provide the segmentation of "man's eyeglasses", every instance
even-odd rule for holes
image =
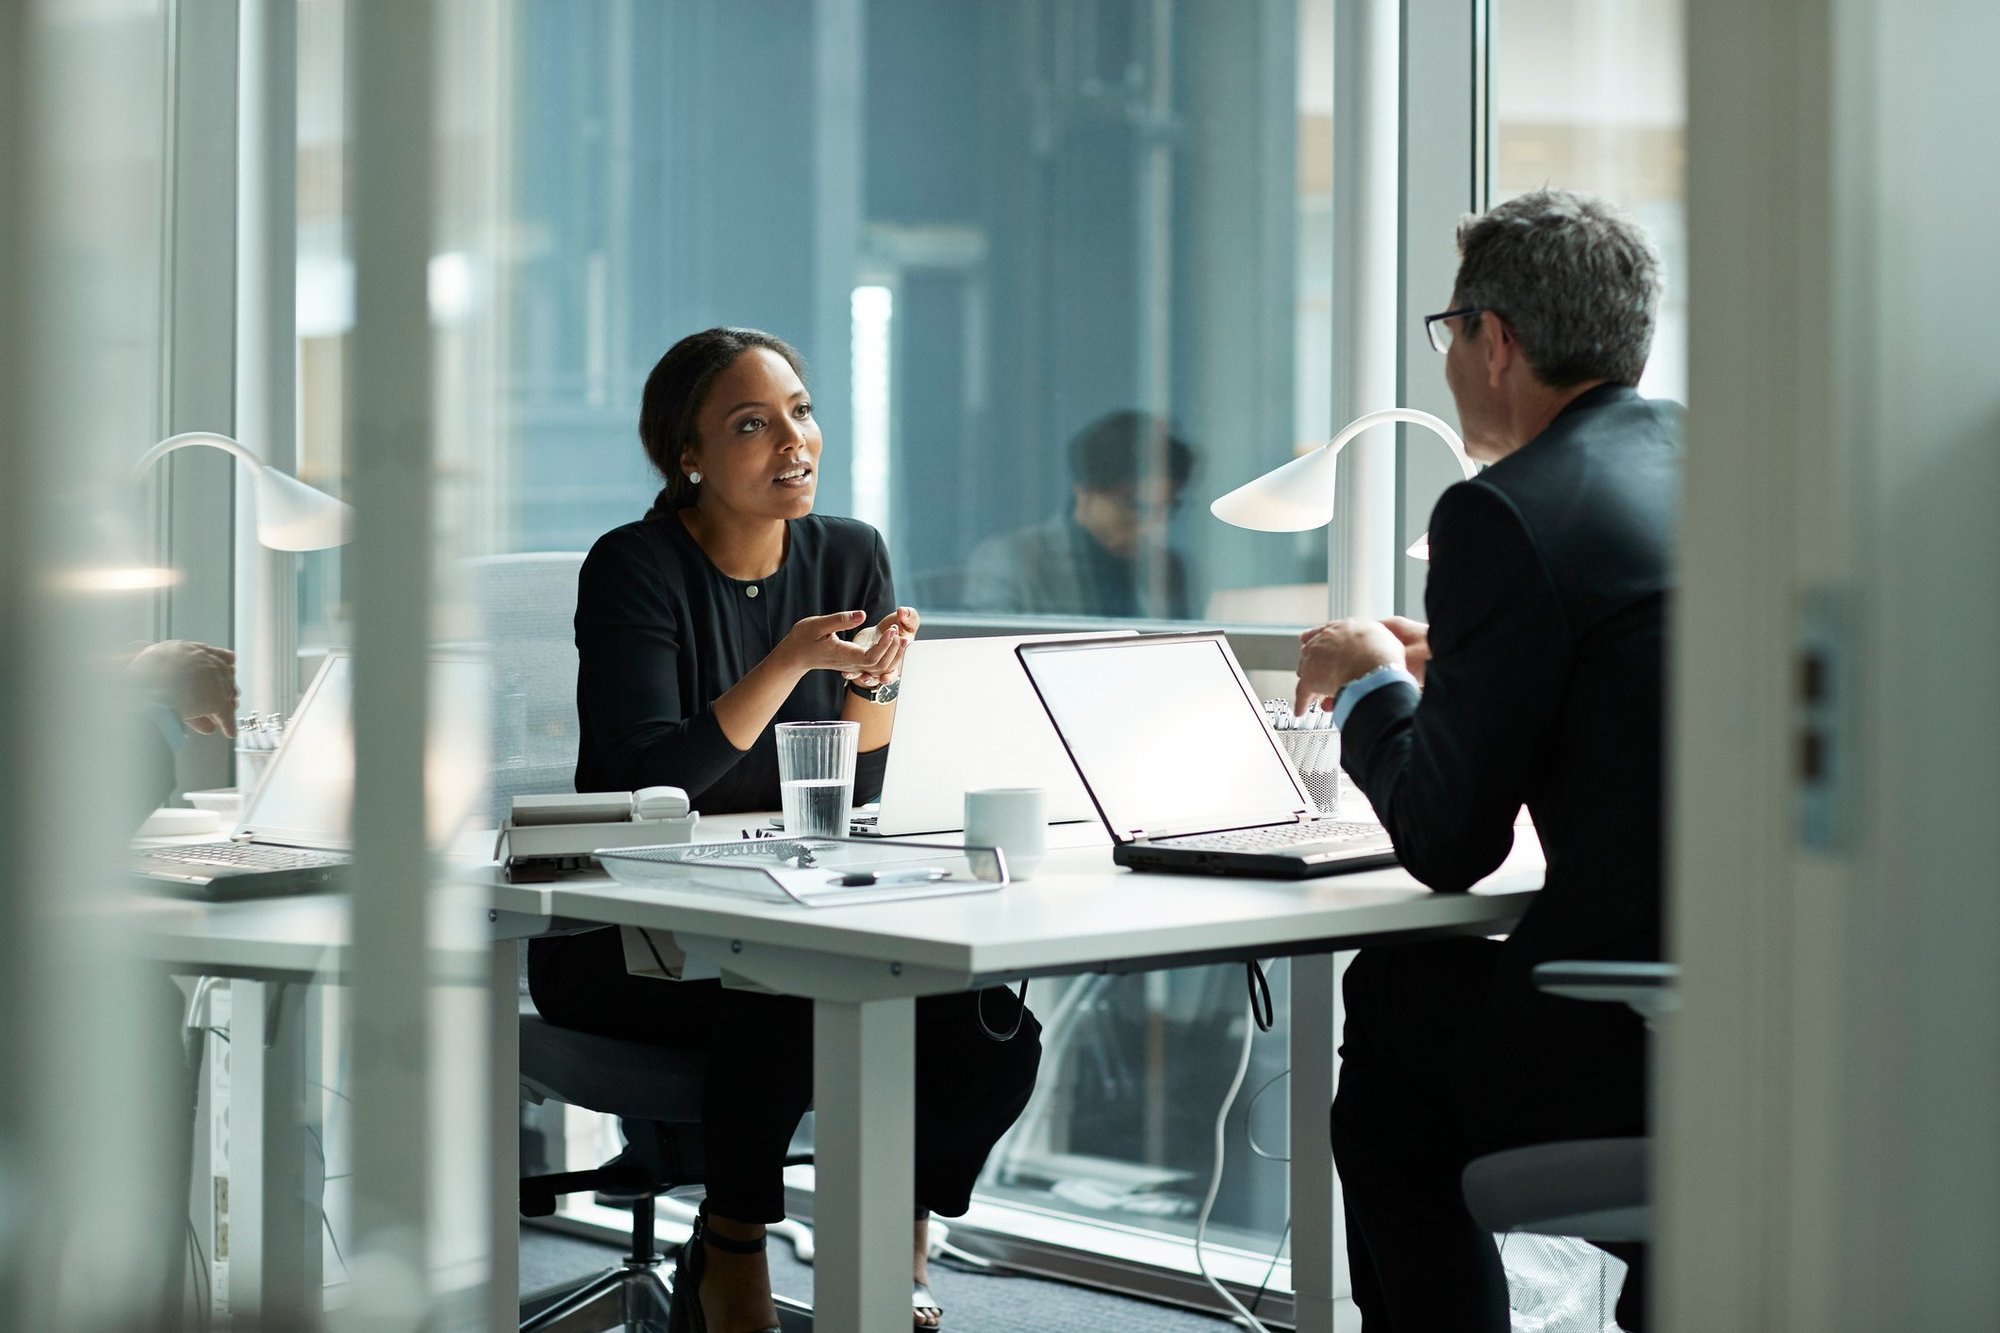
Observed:
[[[1467,307],[1426,316],[1424,320],[1425,329],[1429,342],[1439,354],[1448,353],[1454,337],[1453,326],[1447,321],[1482,313],[1485,308],[1475,307]]]

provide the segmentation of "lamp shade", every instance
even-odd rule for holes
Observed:
[[[254,452],[229,437],[213,432],[188,432],[164,439],[142,456],[134,471],[139,477],[160,458],[176,449],[196,445],[219,448],[235,457],[247,467],[252,475],[257,541],[268,548],[287,551],[308,551],[344,545],[351,537],[352,509],[345,503],[265,463]]]
[[[1216,517],[1241,528],[1277,532],[1308,530],[1329,524],[1334,515],[1338,453],[1349,441],[1374,426],[1402,422],[1426,427],[1447,444],[1467,479],[1477,471],[1458,435],[1439,417],[1416,409],[1392,408],[1368,413],[1349,423],[1325,445],[1265,473],[1211,502],[1210,510]],[[1408,553],[1427,559],[1427,533]]]
[[[1305,531],[1328,524],[1332,516],[1338,455],[1330,448],[1322,446],[1262,475],[1211,502],[1211,513],[1228,523],[1246,529],[1273,532]]]

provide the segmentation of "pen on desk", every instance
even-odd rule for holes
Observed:
[[[914,869],[878,872],[865,870],[848,872],[832,877],[832,881],[846,887],[909,885],[937,882],[950,877],[951,871],[934,866]]]

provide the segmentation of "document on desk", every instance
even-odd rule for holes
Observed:
[[[781,837],[600,850],[593,854],[618,883],[640,888],[694,890],[810,907],[849,905],[996,891],[1007,883],[1004,855],[998,849],[867,839],[790,839]]]

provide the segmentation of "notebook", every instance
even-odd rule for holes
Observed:
[[[298,706],[260,784],[247,799],[240,822],[228,841],[139,848],[134,852],[136,874],[154,892],[221,901],[320,891],[344,887],[354,775],[351,710],[352,658],[335,653],[326,659]],[[432,845],[447,841],[471,810],[486,776],[482,745],[492,690],[485,664],[469,659],[431,663],[434,708],[427,802]]]
[[[1114,842],[1115,863],[1141,870],[1299,878],[1391,865],[1396,859],[1389,836],[1379,824],[1319,817],[1300,777],[1265,722],[1261,706],[1222,634],[1209,632],[1019,645],[1016,653]]]
[[[1014,656],[1017,646],[1104,636],[1045,635],[915,640],[907,651],[879,810],[872,824],[856,822],[857,835],[886,837],[962,830],[964,792],[994,787],[1038,787],[1044,790],[1046,818],[1051,824],[1095,820],[1097,811]]]

